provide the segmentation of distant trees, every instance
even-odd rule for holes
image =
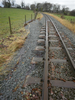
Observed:
[[[4,6],[4,7],[8,8],[12,7],[11,6],[10,0],[6,1],[7,0],[3,0],[2,3]]]
[[[21,6],[17,4],[16,7],[17,8],[19,8],[20,10]]]
[[[25,8],[26,10],[30,10],[30,9],[29,5],[26,5]]]
[[[69,8],[64,6],[62,6],[62,12],[64,15],[68,15],[69,13]]]
[[[2,0],[2,5],[3,3],[4,7],[8,8],[13,7],[17,8],[21,8],[29,10],[38,11],[48,12],[57,13],[61,13],[65,15],[71,14],[69,15],[75,16],[75,9],[71,11],[69,11],[69,8],[63,5],[62,7],[58,4],[54,4],[46,2],[42,3],[36,3],[36,2],[30,5],[26,5],[23,1],[24,0],[22,0],[20,5],[16,4],[15,5],[15,0]]]

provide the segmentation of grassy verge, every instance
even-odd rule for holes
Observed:
[[[68,21],[69,20],[63,19],[61,18],[52,14],[48,13],[45,13],[55,18],[56,19],[62,24],[70,30],[75,34],[75,23],[73,24]]]
[[[17,27],[19,28],[15,31],[13,31],[15,32],[11,35],[6,36],[6,37],[2,43],[2,45],[0,45],[1,46],[2,46],[0,49],[0,75],[2,75],[2,74],[7,72],[6,69],[7,68],[9,67],[7,66],[1,66],[5,63],[6,65],[9,61],[10,63],[11,58],[12,59],[14,52],[18,50],[18,49],[22,47],[29,33],[29,27],[27,30],[23,27],[21,25],[21,28]],[[41,18],[40,19],[43,17],[41,13],[38,13],[37,18]]]

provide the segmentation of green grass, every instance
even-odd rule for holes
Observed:
[[[8,18],[10,15],[11,21],[11,25],[13,33],[15,33],[15,31],[16,31],[22,27],[23,27],[23,26],[25,22],[25,14],[26,16],[27,20],[26,18],[27,21],[31,19],[31,14],[33,14],[32,17],[33,15],[33,19],[34,18],[34,14],[33,11],[32,11],[21,9],[7,8],[0,8],[0,39],[4,38],[8,36],[9,36],[10,32],[9,31],[9,22]]]
[[[75,17],[74,16],[64,15],[64,18],[69,21],[71,21],[71,18],[73,22],[74,21],[75,23]],[[61,15],[59,14],[53,14],[59,17],[61,17]]]

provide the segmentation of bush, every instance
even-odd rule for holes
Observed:
[[[75,10],[72,10],[70,13],[71,16],[75,16]]]

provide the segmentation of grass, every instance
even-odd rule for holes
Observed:
[[[63,15],[65,19],[69,21],[70,23],[71,21],[71,20],[75,22],[75,17],[74,16],[64,15]],[[61,18],[62,15],[60,14],[55,14],[53,15],[57,16]]]
[[[69,21],[71,21],[71,20],[75,22],[75,17],[74,16],[64,15],[64,18]],[[59,14],[53,14],[55,15],[61,18],[61,15]]]
[[[26,14],[26,19],[27,21],[31,19],[31,14],[32,14],[34,18],[34,14],[33,11],[32,11],[21,9],[7,8],[0,8],[0,39],[5,38],[8,36],[9,36],[10,32],[9,34],[9,22],[8,18],[10,15],[11,23],[12,31],[13,33],[18,30],[18,29],[24,25],[25,20],[25,16]]]
[[[55,18],[56,19],[62,24],[70,30],[75,34],[75,23],[69,23],[71,22],[65,19],[63,19],[53,14],[47,13],[45,13]]]
[[[10,55],[14,54],[12,53],[14,52],[18,49],[21,48],[25,41],[25,39],[24,39],[26,36],[28,32],[26,32],[26,31],[23,27],[25,20],[25,16],[26,14],[26,19],[27,21],[31,19],[31,14],[34,15],[33,11],[26,10],[22,9],[6,8],[0,8],[0,44],[1,46],[1,43],[5,46],[7,47],[2,48],[0,47],[0,67],[3,63],[4,61],[5,63],[6,59],[7,59],[11,56]],[[8,18],[10,15],[11,21],[11,25],[13,34],[11,35],[13,36],[10,36],[9,27],[9,22]],[[2,42],[2,40],[4,40],[3,43]],[[23,36],[24,34],[24,38]]]

